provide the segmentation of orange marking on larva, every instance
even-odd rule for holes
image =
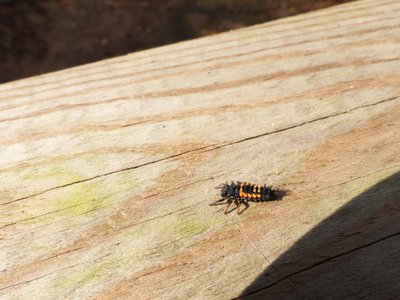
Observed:
[[[250,192],[248,195],[249,198],[253,198],[253,192]],[[249,184],[249,191],[251,191],[253,186],[252,184]]]
[[[240,198],[244,198],[243,187],[242,183],[240,186],[239,194]]]

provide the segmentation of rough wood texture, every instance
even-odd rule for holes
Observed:
[[[121,299],[224,299],[236,297],[290,299],[378,297],[383,300],[400,296],[400,153],[400,3],[396,1],[371,1],[356,2],[236,31],[150,50],[0,86],[1,175],[0,180],[0,299]],[[236,180],[264,183],[269,179],[278,187],[291,191],[282,201],[253,205],[241,215],[224,215],[219,208],[207,205],[218,198],[215,187],[222,182]]]

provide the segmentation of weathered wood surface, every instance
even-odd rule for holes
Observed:
[[[388,299],[400,295],[400,183],[400,2],[393,0],[356,2],[240,30],[124,56],[59,72],[0,85],[0,169],[0,299],[157,299],[225,299],[239,296],[274,299],[350,298],[377,297]],[[291,191],[282,201],[253,205],[241,215],[224,215],[219,207],[207,206],[218,197],[214,187],[222,182],[236,180],[264,183],[269,179],[278,187]]]

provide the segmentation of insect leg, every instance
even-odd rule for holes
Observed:
[[[245,207],[240,213],[238,208],[238,212],[236,212],[240,215],[242,213],[244,213],[242,212],[249,208],[249,205],[247,201],[243,202],[243,203]]]
[[[240,201],[236,199],[235,198],[234,202],[236,206],[235,208],[228,212],[228,213],[234,210],[240,206]]]
[[[225,198],[221,198],[223,199],[220,199],[208,205],[212,206],[216,205],[227,204],[220,201],[226,200],[226,198]]]
[[[234,204],[235,202],[236,207],[229,211],[228,210],[229,205],[233,202],[232,201],[230,198],[230,202],[227,208],[226,209],[225,214],[227,214],[234,210],[238,207],[239,200],[234,199]]]
[[[237,214],[239,215],[240,214],[239,210],[242,202],[238,202],[240,203],[237,205]]]
[[[228,209],[232,202],[232,201],[230,198],[228,201],[228,204],[224,213],[225,214],[229,213],[228,212]]]

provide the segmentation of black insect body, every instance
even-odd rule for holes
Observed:
[[[257,202],[262,202],[274,200],[279,200],[281,196],[278,191],[267,185],[261,186],[249,183],[235,182],[237,183],[231,182],[231,184],[226,183],[221,185],[217,187],[221,190],[221,195],[222,199],[218,200],[210,205],[228,204],[224,214],[228,214],[228,209],[232,202],[234,202],[236,206],[238,215],[240,214],[239,210],[241,205],[242,204],[246,205],[246,210],[249,206],[248,201]]]

